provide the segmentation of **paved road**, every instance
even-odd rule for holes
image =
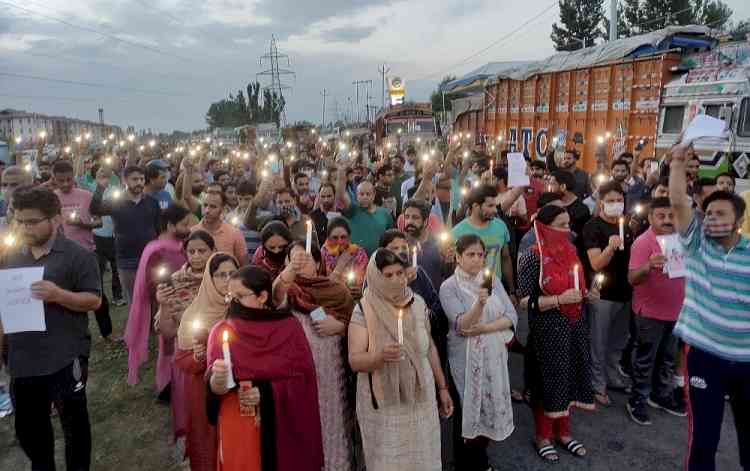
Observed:
[[[686,451],[688,419],[675,417],[661,411],[651,410],[652,426],[640,426],[631,421],[625,409],[626,394],[611,393],[614,405],[591,412],[577,411],[572,415],[572,430],[575,437],[587,446],[588,458],[579,459],[558,448],[561,460],[556,464],[543,463],[531,446],[534,428],[531,409],[524,405],[514,405],[515,431],[498,451],[498,457],[503,466],[500,471],[584,470],[599,471],[682,471]],[[727,406],[717,460],[717,471],[740,471],[736,434],[731,413]],[[511,354],[511,379],[514,389],[522,390],[522,358],[516,354]],[[523,318],[519,327],[519,333],[523,339],[528,331]]]

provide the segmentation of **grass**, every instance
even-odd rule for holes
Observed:
[[[92,431],[92,471],[121,469],[126,470],[178,470],[171,442],[170,408],[156,403],[154,389],[154,362],[150,360],[141,371],[142,382],[136,386],[128,386],[127,381],[127,349],[123,343],[105,342],[100,336],[92,313],[89,321],[92,337],[87,398]],[[15,439],[14,421],[15,415],[0,419],[0,470],[24,470],[30,468],[30,463]],[[55,417],[53,421],[55,432],[55,449],[57,469],[64,470],[64,442],[59,420]],[[127,317],[127,307],[112,307],[111,314],[116,333],[122,334]],[[153,337],[150,343],[151,359],[155,358],[155,343]]]

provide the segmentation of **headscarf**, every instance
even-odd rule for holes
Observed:
[[[191,304],[184,312],[178,331],[177,341],[179,349],[184,350],[191,350],[193,346],[193,322],[198,319],[201,324],[201,328],[210,331],[213,326],[225,316],[228,305],[224,296],[219,293],[215,286],[210,270],[212,260],[219,255],[228,255],[221,252],[212,255],[209,259],[204,270],[203,278],[197,295]],[[235,258],[230,255],[232,261],[238,266],[239,265]]]
[[[427,387],[418,355],[417,335],[417,323],[422,321],[426,307],[421,297],[415,296],[408,286],[405,278],[387,279],[378,268],[376,264],[377,250],[372,256],[367,267],[366,277],[367,287],[361,300],[362,311],[366,321],[369,337],[368,351],[378,351],[386,345],[398,342],[398,311],[403,310],[403,341],[402,350],[406,357],[404,361],[385,363],[382,369],[373,373],[373,391],[377,400],[385,405],[412,404],[426,400]]]
[[[569,231],[555,229],[536,220],[534,226],[537,243],[530,248],[538,255],[540,262],[540,271],[539,286],[544,294],[552,296],[560,295],[567,290],[574,288],[574,279],[573,270],[577,264],[579,272],[579,283],[581,290],[585,296],[586,289],[582,266],[575,247],[570,241]],[[559,309],[573,324],[581,317],[582,303],[560,305]]]
[[[294,282],[288,289],[287,294],[290,305],[294,310],[307,314],[319,307],[323,308],[326,312],[338,320],[348,325],[354,306],[354,302],[349,290],[345,284],[320,275],[309,278],[298,273]]]

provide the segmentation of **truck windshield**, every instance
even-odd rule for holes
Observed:
[[[415,132],[434,132],[435,130],[434,121],[430,119],[431,120],[417,120],[415,123]]]
[[[664,118],[662,128],[662,133],[667,134],[678,134],[682,129],[683,119],[685,108],[685,106],[669,106],[664,108]]]
[[[750,98],[744,98],[742,102],[740,113],[740,118],[738,124],[738,135],[744,137],[750,137]]]

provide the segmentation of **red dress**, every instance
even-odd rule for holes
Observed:
[[[260,411],[256,412],[254,416],[241,416],[240,411],[240,404],[237,389],[234,389],[221,397],[217,428],[218,442],[217,471],[261,471],[261,436]]]

